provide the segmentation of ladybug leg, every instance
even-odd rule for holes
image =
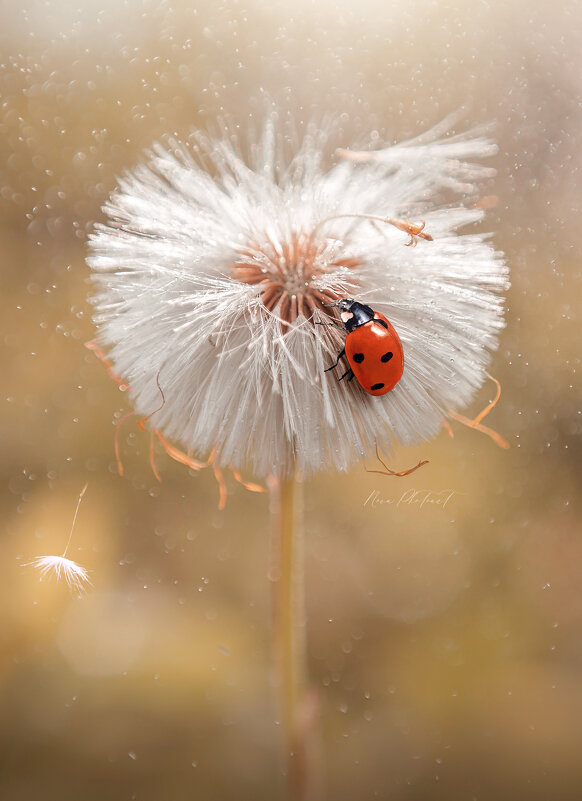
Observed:
[[[324,372],[326,372],[330,371],[334,369],[338,366],[340,360],[345,354],[345,348],[343,348],[341,352],[338,355],[336,361],[334,365],[326,369]]]
[[[350,367],[342,376],[341,375],[340,381],[347,377],[348,382],[352,380],[354,377],[354,373]]]

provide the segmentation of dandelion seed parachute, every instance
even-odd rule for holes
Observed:
[[[334,127],[323,130],[311,125],[294,155],[285,155],[285,138],[273,115],[266,120],[262,136],[244,160],[230,135],[214,138],[198,133],[190,147],[172,140],[153,147],[146,162],[124,176],[104,209],[109,222],[98,226],[91,238],[89,260],[97,289],[93,298],[99,345],[107,350],[113,370],[127,382],[137,413],[146,416],[159,407],[158,379],[167,402],[151,418],[150,424],[194,454],[216,453],[214,464],[250,470],[259,476],[288,474],[296,465],[304,474],[328,467],[344,470],[377,448],[390,451],[394,443],[412,444],[436,435],[450,412],[465,408],[481,385],[504,318],[501,292],[507,288],[507,270],[485,234],[457,232],[482,218],[483,211],[450,202],[451,195],[474,196],[476,182],[491,175],[491,170],[471,161],[495,153],[495,146],[481,131],[442,139],[446,123],[410,142],[371,151],[329,150]],[[343,345],[340,331],[314,322],[329,320],[329,302],[345,296],[360,299],[386,316],[397,330],[405,352],[405,373],[393,391],[378,399],[323,372]],[[392,227],[364,219],[361,215],[423,220],[434,241],[405,248],[409,237]]]
[[[64,579],[71,589],[81,592],[85,589],[84,585],[91,583],[87,569],[67,557],[54,555],[46,555],[34,559],[29,565],[40,570],[42,580],[52,574],[57,580]]]

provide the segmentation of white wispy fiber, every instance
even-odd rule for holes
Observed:
[[[85,588],[84,585],[91,583],[87,569],[67,557],[55,555],[48,555],[35,558],[32,562],[26,565],[39,569],[41,574],[41,580],[53,574],[57,580],[64,579],[71,589],[78,592],[82,592]]]
[[[124,176],[104,209],[110,221],[92,234],[88,262],[93,271],[97,290],[93,299],[99,342],[107,351],[115,372],[128,383],[136,412],[147,416],[161,405],[158,380],[166,401],[149,423],[196,455],[215,452],[215,464],[253,470],[256,475],[285,475],[296,467],[305,473],[329,467],[344,470],[365,455],[434,437],[450,412],[466,407],[482,383],[503,322],[503,302],[499,293],[507,287],[507,270],[485,234],[457,232],[483,218],[482,210],[466,207],[476,200],[477,184],[493,171],[472,161],[495,153],[495,144],[481,131],[446,138],[444,124],[413,140],[391,147],[358,150],[334,149],[330,144],[335,128],[310,126],[294,154],[288,156],[289,138],[273,113],[243,159],[236,138],[227,132],[215,138],[199,133],[188,146],[174,141],[154,146],[146,161]],[[325,373],[344,344],[345,333],[332,326],[314,325],[335,318],[330,302],[348,296],[372,306],[390,320],[402,340],[405,360],[404,375],[392,392],[377,398],[366,393],[355,381],[338,383],[338,372]],[[406,247],[411,238],[393,226],[358,217],[337,215],[370,215],[424,222],[434,241]]]

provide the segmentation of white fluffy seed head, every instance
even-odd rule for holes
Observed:
[[[110,221],[92,234],[88,261],[95,277],[95,321],[116,373],[127,381],[137,413],[148,415],[160,405],[158,379],[166,400],[162,408],[150,418],[150,424],[198,455],[215,450],[217,464],[251,470],[258,475],[285,475],[296,467],[305,473],[329,467],[344,470],[377,447],[389,451],[394,443],[411,444],[436,435],[450,411],[463,409],[481,385],[503,321],[503,304],[499,293],[507,287],[507,269],[484,233],[459,234],[458,230],[481,219],[482,211],[449,202],[439,209],[445,193],[475,194],[475,182],[490,175],[490,169],[465,161],[494,153],[494,144],[480,132],[441,139],[442,126],[410,142],[371,151],[325,153],[329,131],[310,127],[294,156],[287,158],[273,117],[244,160],[230,136],[214,139],[197,134],[195,146],[155,145],[147,161],[126,175],[104,209]],[[343,346],[344,334],[335,327],[314,324],[337,319],[329,304],[343,296],[358,299],[386,316],[400,335],[405,355],[404,375],[393,391],[379,398],[366,394],[356,381],[339,383],[337,374],[325,372]],[[361,214],[423,221],[434,240],[406,248],[408,237],[394,227],[365,219]]]

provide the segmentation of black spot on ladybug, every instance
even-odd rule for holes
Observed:
[[[379,324],[385,328],[388,329],[388,325],[387,324],[384,320],[378,319],[374,319],[374,323],[375,321],[378,325]]]
[[[365,357],[363,353],[354,353],[352,357],[353,361],[357,363],[361,363],[363,362]]]
[[[377,383],[373,385],[372,384],[371,389],[372,391],[376,391],[381,389],[385,386],[384,383]]]
[[[381,361],[385,363],[389,361],[393,357],[393,353],[391,352],[387,352],[381,356]]]

